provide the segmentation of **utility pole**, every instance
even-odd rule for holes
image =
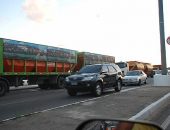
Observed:
[[[160,34],[160,39],[161,53],[161,57],[162,71],[162,75],[167,75],[167,71],[166,58],[166,53],[165,40],[164,25],[164,20],[163,5],[163,0],[158,0],[159,8],[159,20]]]

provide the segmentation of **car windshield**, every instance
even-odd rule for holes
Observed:
[[[136,76],[140,75],[140,72],[138,71],[130,71],[128,72],[127,72],[126,76]]]
[[[77,73],[99,73],[101,70],[101,65],[89,65],[84,67]]]
[[[124,68],[127,67],[126,63],[122,62],[120,63],[116,63],[120,68]]]

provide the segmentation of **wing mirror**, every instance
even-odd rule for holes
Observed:
[[[77,130],[164,130],[161,127],[155,124],[147,122],[141,122],[126,120],[120,120],[104,119],[91,119],[89,120],[88,120],[80,124],[76,129]]]

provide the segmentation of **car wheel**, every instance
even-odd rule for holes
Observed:
[[[99,82],[97,82],[95,87],[94,88],[93,92],[94,96],[98,96],[96,97],[101,96],[102,92],[102,84]]]
[[[117,86],[115,87],[115,91],[118,92],[122,89],[122,81],[120,80],[117,81]]]
[[[147,80],[146,78],[144,84],[147,84]]]
[[[71,96],[76,96],[77,94],[77,92],[73,90],[69,89],[68,88],[67,93]]]
[[[141,83],[141,79],[140,78],[138,84],[140,87]]]

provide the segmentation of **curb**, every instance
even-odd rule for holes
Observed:
[[[128,119],[131,120],[142,120],[146,119],[159,112],[161,109],[162,108],[166,106],[168,101],[170,101],[170,93],[169,93],[165,95],[161,98],[155,102],[154,102],[148,106],[138,113],[130,118]]]
[[[29,85],[25,86],[21,86],[15,87],[10,87],[10,91],[22,90],[27,89],[31,89],[38,88],[38,85]]]

